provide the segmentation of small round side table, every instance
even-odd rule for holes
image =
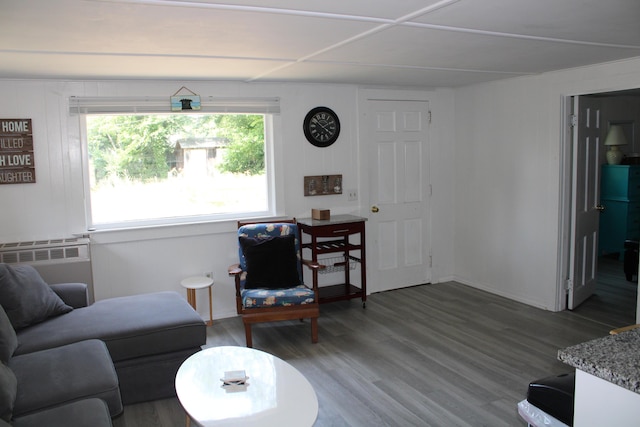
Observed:
[[[187,299],[189,303],[196,310],[196,290],[199,289],[208,288],[210,321],[207,323],[209,327],[213,324],[212,309],[212,285],[214,284],[213,279],[208,277],[202,276],[197,276],[193,277],[186,278],[181,281],[182,286],[187,289]]]

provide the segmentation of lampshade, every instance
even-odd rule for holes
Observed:
[[[610,128],[604,143],[605,146],[611,146],[626,145],[627,141],[624,135],[622,126],[618,125],[612,125]]]

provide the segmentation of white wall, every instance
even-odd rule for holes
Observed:
[[[203,96],[242,97],[276,96],[281,98],[281,114],[276,120],[281,130],[275,142],[277,183],[282,191],[278,213],[289,216],[309,216],[312,207],[330,208],[333,213],[368,215],[368,194],[360,181],[367,171],[366,156],[362,156],[358,136],[359,87],[348,85],[258,84],[208,82],[115,81],[66,81],[0,80],[0,118],[32,118],[34,132],[36,184],[0,185],[3,217],[0,223],[0,242],[66,237],[87,232],[84,211],[83,175],[77,117],[68,116],[68,96],[168,96],[184,85]],[[209,271],[214,273],[214,318],[235,316],[233,283],[226,273],[228,265],[237,262],[235,222],[223,222],[95,233],[91,235],[95,299],[172,289],[185,294],[179,283],[182,278]],[[433,280],[437,281],[453,277],[452,211],[453,153],[453,90],[411,91],[429,100],[434,117],[430,138],[432,158],[431,181],[435,184],[433,210]],[[302,130],[302,119],[310,109],[320,105],[330,106],[340,116],[342,136],[329,148],[317,148],[306,142]],[[361,199],[350,203],[345,194],[338,196],[303,197],[303,175],[343,174],[343,188],[358,190]],[[204,317],[208,316],[204,290],[198,310]],[[395,97],[399,91],[388,91]]]
[[[432,224],[433,282],[455,279],[472,286],[550,310],[557,310],[558,234],[560,198],[561,107],[563,96],[640,87],[640,59],[632,60],[460,88],[417,91],[430,102],[434,122],[429,129]],[[80,146],[73,118],[68,118],[68,96],[167,95],[183,85],[202,95],[225,96],[277,96],[281,98],[281,137],[276,141],[277,179],[282,195],[281,213],[291,216],[306,216],[312,207],[328,207],[335,213],[370,214],[365,182],[368,168],[358,135],[359,87],[349,85],[258,84],[203,82],[113,81],[32,81],[0,80],[0,118],[29,118],[33,120],[37,183],[0,186],[2,205],[1,242],[63,237],[86,232]],[[233,221],[93,234],[92,243],[96,299],[161,290],[185,291],[178,285],[181,278],[207,271],[214,271],[214,318],[235,316],[232,281],[226,274],[227,266],[237,261]],[[323,150],[306,143],[301,124],[306,112],[318,105],[331,106],[340,116],[343,131],[337,143]],[[343,173],[345,189],[357,188],[361,200],[349,203],[345,196],[303,197],[303,175]],[[206,303],[198,307],[203,317],[208,316]],[[388,95],[395,98],[397,91],[388,90]]]
[[[636,59],[465,87],[455,91],[455,184],[454,267],[456,279],[464,283],[545,309],[556,310],[558,297],[559,243],[560,174],[562,122],[561,111],[564,96],[640,87],[640,59]]]

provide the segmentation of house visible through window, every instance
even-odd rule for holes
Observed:
[[[267,154],[269,114],[229,114],[169,113],[165,114],[85,114],[88,154],[91,226],[95,228],[118,226],[170,223],[263,214],[270,211],[266,152]]]

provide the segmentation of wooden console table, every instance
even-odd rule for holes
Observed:
[[[355,298],[361,298],[364,308],[366,303],[366,269],[365,240],[365,224],[366,218],[350,215],[334,215],[328,220],[315,220],[311,218],[298,219],[299,236],[304,258],[305,251],[310,251],[312,260],[326,265],[325,272],[344,271],[344,283],[319,287],[319,302],[324,303]],[[360,287],[351,284],[351,275],[350,268],[356,264],[360,267]],[[335,254],[335,257],[327,257],[326,254]],[[317,281],[317,274],[313,277]]]

